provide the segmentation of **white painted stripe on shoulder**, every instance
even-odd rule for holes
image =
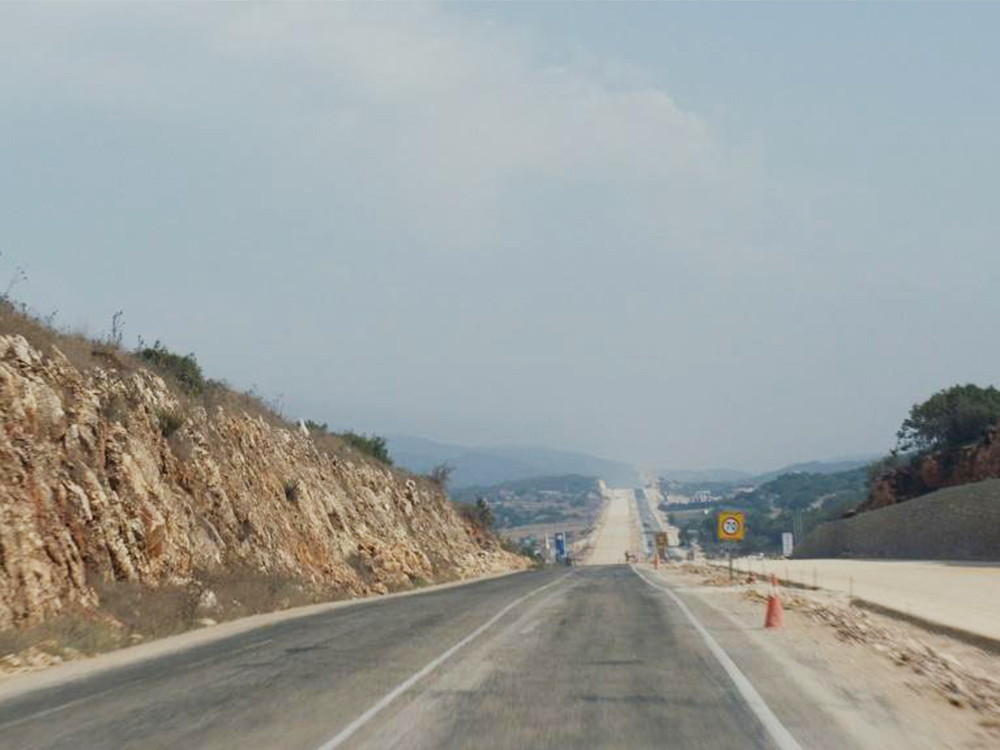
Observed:
[[[332,738],[317,748],[317,750],[334,750],[342,745],[386,707],[465,646],[473,641],[515,607],[526,600],[566,579],[571,574],[567,573],[556,580],[535,589],[507,604],[488,620],[397,686],[355,719]]]
[[[773,712],[753,685],[716,640],[705,628],[676,593],[669,588],[649,580],[634,567],[630,566],[635,574],[648,585],[667,594],[687,617],[704,640],[707,646],[731,679],[738,691],[780,750],[804,750],[799,743]]]

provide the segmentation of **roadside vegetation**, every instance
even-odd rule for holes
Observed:
[[[478,530],[484,533],[492,533],[494,529],[496,519],[490,505],[485,498],[478,498],[474,503],[464,502],[456,502],[455,504],[460,516]]]
[[[693,496],[700,492],[709,494],[711,501],[680,506],[663,503],[661,507],[681,530],[682,543],[696,538],[710,551],[716,548],[716,511],[722,509],[742,510],[746,515],[748,538],[739,546],[742,553],[778,553],[781,549],[781,533],[791,531],[799,541],[821,523],[851,515],[859,509],[863,511],[873,483],[895,472],[914,470],[925,456],[936,453],[948,454],[981,441],[989,429],[1000,423],[1000,389],[966,384],[943,389],[924,401],[913,405],[898,431],[896,446],[888,455],[866,466],[834,473],[795,472],[786,474],[748,489],[734,482],[662,482],[665,493]]]
[[[896,453],[907,454],[950,450],[981,440],[987,429],[1000,422],[1000,391],[991,386],[985,388],[970,384],[952,386],[936,393],[926,401],[914,405],[897,434]]]
[[[543,564],[542,558],[530,544],[521,543],[498,535],[496,527],[496,517],[490,504],[484,497],[479,497],[473,502],[455,502],[456,507],[461,517],[482,535],[498,538],[501,546],[506,551],[529,558],[537,565]]]
[[[306,419],[305,424],[311,435],[322,438],[331,437],[341,441],[357,452],[374,459],[387,466],[393,466],[393,461],[389,453],[387,440],[383,437],[358,433],[351,430],[340,432],[331,432],[326,423],[319,423]]]
[[[887,456],[871,465],[869,469],[869,484],[892,475],[906,472],[918,476],[921,460],[933,454],[940,454],[945,460],[943,466],[947,468],[952,465],[954,457],[965,447],[979,443],[984,439],[989,429],[1000,425],[1000,391],[993,386],[981,387],[970,383],[942,389],[923,402],[914,404],[897,433],[897,443]]]
[[[54,346],[82,372],[99,367],[125,377],[144,367],[162,377],[178,400],[179,408],[158,412],[157,416],[163,436],[169,439],[179,431],[193,408],[201,407],[211,412],[220,407],[234,412],[262,418],[271,425],[295,430],[296,422],[286,417],[281,409],[280,398],[266,399],[253,389],[242,391],[223,381],[207,377],[194,353],[179,354],[158,339],[150,346],[140,337],[134,349],[125,346],[125,320],[121,310],[115,313],[106,332],[92,336],[58,327],[56,311],[44,316],[34,313],[23,304],[15,302],[7,295],[0,295],[0,334],[21,335],[41,351],[49,354]],[[316,445],[331,455],[370,459],[390,468],[393,464],[385,437],[352,431],[333,432],[327,426],[310,420],[306,424]],[[105,415],[113,419],[124,417],[130,406],[125,403],[102,404]]]
[[[831,474],[785,474],[750,491],[738,492],[697,509],[686,507],[678,513],[677,506],[663,505],[675,524],[681,529],[682,543],[697,538],[708,551],[716,549],[716,511],[723,509],[740,510],[746,514],[747,537],[740,547],[742,553],[773,553],[781,551],[781,534],[793,530],[800,539],[821,523],[841,517],[862,502],[867,494],[868,471],[864,466],[850,471]]]

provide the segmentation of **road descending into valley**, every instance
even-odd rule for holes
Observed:
[[[586,561],[589,565],[605,565],[625,562],[625,552],[638,553],[641,546],[639,527],[635,516],[636,512],[633,490],[629,489],[616,489],[606,488],[602,491],[605,496],[605,506],[597,527],[594,547]]]
[[[670,587],[651,570],[610,564],[531,571],[403,597],[374,600],[272,624],[184,650],[7,697],[0,701],[0,748],[14,750],[179,748],[308,750],[414,748],[426,749],[703,748],[711,750],[761,748],[847,748],[856,746],[842,736],[821,701],[807,698],[758,647],[723,615],[681,587]],[[619,491],[605,510],[606,545],[598,544],[594,554],[621,556],[631,533],[630,491]]]

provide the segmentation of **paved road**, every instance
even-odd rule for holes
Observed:
[[[668,533],[670,547],[677,549],[680,545],[679,528],[668,523],[667,514],[662,511],[659,506],[664,500],[659,484],[658,477],[647,475],[645,486],[641,492],[660,528]]]
[[[311,750],[342,748],[525,748],[796,748],[797,744],[776,744],[775,724],[793,733],[805,747],[847,747],[831,728],[820,707],[810,705],[777,675],[773,665],[707,606],[651,586],[627,565],[613,565],[529,572],[404,598],[375,601],[264,627],[216,643],[0,702],[0,747],[13,749],[272,748]],[[715,650],[725,648],[742,666],[729,663],[750,686],[749,694]]]
[[[642,543],[639,528],[634,518],[635,506],[633,489],[623,489],[605,488],[606,503],[598,524],[594,546],[587,558],[587,564],[600,565],[620,563],[624,561],[625,552],[639,553]]]
[[[643,532],[644,547],[644,551],[647,556],[651,556],[655,548],[655,534],[664,530],[659,520],[654,514],[648,497],[645,490],[641,489],[636,489],[634,493],[636,497],[636,504]]]

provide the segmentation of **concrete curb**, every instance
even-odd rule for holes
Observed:
[[[391,599],[425,594],[530,571],[530,567],[523,570],[513,570],[427,586],[400,592],[310,605],[254,615],[195,630],[191,630],[148,642],[33,671],[0,678],[0,702],[34,691],[60,686],[118,668],[129,667],[158,658],[190,650],[264,627],[345,608],[385,601]]]

